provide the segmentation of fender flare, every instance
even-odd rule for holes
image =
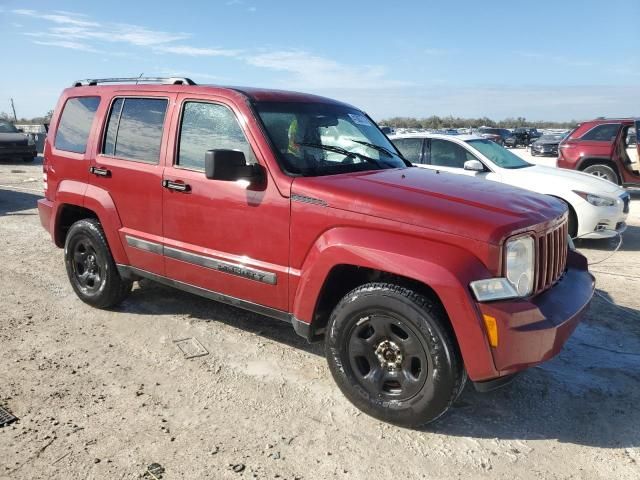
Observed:
[[[487,366],[495,367],[479,311],[468,287],[470,281],[492,276],[480,260],[467,250],[455,246],[397,233],[366,230],[349,227],[340,227],[324,232],[316,241],[306,256],[294,298],[292,311],[295,319],[307,324],[311,324],[325,280],[334,267],[345,264],[379,270],[415,280],[430,287],[440,299],[447,313],[468,372],[472,378],[490,377],[496,370],[487,371]]]
[[[122,227],[122,223],[115,204],[111,196],[108,191],[94,185],[88,185],[84,199],[84,207],[95,212],[103,228],[115,263],[119,264],[128,265],[129,261],[119,233]]]
[[[54,241],[57,246],[64,247],[64,241],[61,237],[61,233],[58,225],[62,211],[65,205],[71,205],[88,209],[95,213],[103,228],[110,249],[115,262],[122,264],[130,264],[118,233],[122,226],[120,218],[112,198],[106,190],[83,182],[72,180],[65,180],[60,183],[56,193],[55,210],[51,217],[50,231],[54,233]]]

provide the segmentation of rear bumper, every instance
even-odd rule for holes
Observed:
[[[498,325],[499,340],[498,347],[491,348],[495,366],[499,377],[507,376],[524,369],[541,363],[558,354],[586,312],[593,295],[595,286],[594,277],[587,271],[585,258],[577,254],[570,254],[568,260],[568,268],[565,274],[557,284],[550,289],[534,297],[527,299],[515,300],[478,304],[481,313],[495,318]]]
[[[42,226],[53,236],[53,233],[50,228],[51,224],[51,220],[53,213],[53,203],[45,198],[38,200],[37,204],[38,208],[39,216]]]

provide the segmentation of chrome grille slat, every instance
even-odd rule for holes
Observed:
[[[563,223],[539,235],[536,242],[537,248],[537,257],[535,277],[535,293],[538,293],[552,286],[563,274],[566,268],[568,244],[567,240],[568,228],[566,218]]]

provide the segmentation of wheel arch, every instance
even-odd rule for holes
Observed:
[[[122,226],[119,216],[112,198],[104,189],[89,185],[82,194],[59,191],[56,200],[58,204],[53,220],[53,240],[57,247],[64,248],[67,233],[73,223],[84,218],[96,218],[102,226],[112,255],[116,263],[128,264],[128,259],[118,233]]]
[[[549,196],[553,197],[567,205],[569,213],[570,218],[572,218],[575,222],[575,232],[569,232],[570,235],[575,236],[579,231],[580,225],[576,210],[572,203],[568,200],[559,196],[555,195],[549,194]]]
[[[621,173],[615,161],[611,160],[610,158],[600,157],[586,157],[581,160],[577,166],[577,170],[583,171],[590,166],[600,164],[605,165],[613,169],[616,174],[618,178],[618,184],[621,184],[622,178]]]
[[[491,277],[490,273],[477,257],[468,251],[456,246],[389,233],[372,232],[363,243],[358,244],[357,239],[362,240],[362,236],[352,235],[348,228],[341,228],[317,242],[305,262],[292,299],[292,308],[295,331],[311,340],[321,339],[332,310],[344,295],[358,286],[373,281],[396,283],[428,296],[442,306],[465,364],[471,378],[488,378],[496,374],[490,349],[477,307],[468,286],[471,280]],[[377,234],[388,235],[386,239],[373,239]],[[380,250],[381,242],[388,247]]]

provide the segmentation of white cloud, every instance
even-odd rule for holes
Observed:
[[[34,40],[33,43],[41,45],[58,47],[75,50],[82,51],[98,53],[98,50],[97,50],[87,45],[78,42],[59,40],[41,41],[43,40]]]
[[[293,75],[282,80],[283,85],[292,87],[315,88],[379,88],[408,85],[409,83],[386,79],[386,70],[380,66],[358,66],[342,64],[333,60],[300,50],[282,50],[253,55],[244,58],[250,65],[288,73]]]
[[[363,65],[347,64],[302,50],[276,50],[247,53],[240,50],[220,47],[202,47],[178,42],[191,38],[188,33],[177,33],[155,30],[139,25],[119,23],[98,23],[84,15],[63,11],[55,11],[51,13],[43,13],[32,10],[20,9],[12,11],[17,15],[36,18],[50,22],[50,27],[34,32],[27,32],[23,34],[34,38],[33,42],[39,45],[57,47],[89,52],[101,51],[110,55],[124,54],[104,45],[110,43],[150,48],[151,52],[192,57],[223,57],[232,58],[254,67],[284,73],[271,83],[283,88],[320,89],[318,88],[384,88],[408,86],[409,82],[397,81],[388,78],[385,68],[377,65]],[[243,0],[229,0],[226,4],[233,5],[244,4]],[[251,11],[257,11],[256,7],[250,5],[246,7]]]
[[[66,14],[56,13],[51,14],[41,13],[33,10],[25,9],[16,9],[11,12],[19,15],[28,16],[45,20],[55,23],[60,24],[73,25],[85,27],[95,27],[99,26],[99,23],[80,19],[81,15],[71,14],[67,11]]]
[[[155,50],[159,52],[172,53],[180,55],[193,56],[195,57],[200,56],[208,56],[212,57],[216,56],[231,57],[235,57],[240,54],[240,50],[232,50],[217,48],[203,48],[184,45],[167,45],[155,48]]]

